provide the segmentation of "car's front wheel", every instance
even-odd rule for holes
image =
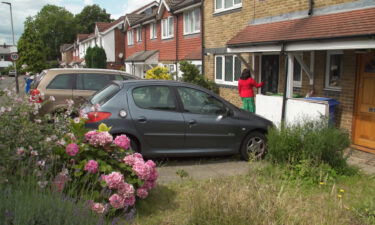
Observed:
[[[265,155],[267,150],[267,143],[266,136],[262,133],[258,131],[253,131],[247,135],[241,147],[240,153],[242,158],[245,160],[254,159],[260,159],[264,158]]]

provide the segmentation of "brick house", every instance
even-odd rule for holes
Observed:
[[[13,65],[10,55],[11,55],[11,51],[12,45],[6,45],[5,43],[2,45],[0,45],[0,70],[1,70],[8,67],[9,66]]]
[[[265,81],[266,85],[260,89],[257,98],[262,99],[270,93],[283,93],[288,100],[292,100],[293,94],[310,95],[335,99],[340,103],[336,108],[335,121],[337,126],[350,132],[354,146],[359,149],[375,153],[375,78],[375,2],[371,0],[309,0],[303,1],[287,0],[283,1],[273,0],[256,1],[244,0],[223,1],[219,0],[204,1],[204,65],[205,75],[216,82],[220,87],[221,96],[241,107],[241,103],[237,90],[237,81],[242,69],[246,67],[251,68],[256,79]],[[269,110],[279,110],[276,105],[269,104]],[[288,108],[283,107],[284,116]],[[226,29],[216,29],[220,26]]]
[[[139,10],[125,16],[126,42],[125,58],[126,71],[142,78],[146,71],[158,65],[167,67],[171,73],[181,76],[178,62],[185,60],[189,61],[194,64],[200,69],[202,65],[202,46],[201,23],[201,0],[162,0],[160,3],[154,2]]]

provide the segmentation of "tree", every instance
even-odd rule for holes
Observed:
[[[181,61],[180,64],[180,69],[183,74],[182,77],[183,75],[182,81],[192,83],[203,87],[208,89],[216,93],[219,93],[219,89],[218,87],[213,81],[209,80],[201,75],[200,72],[196,66],[186,61]]]
[[[93,33],[94,31],[95,23],[98,22],[109,22],[113,21],[110,18],[110,14],[107,13],[105,9],[100,8],[97,4],[93,4],[95,5],[89,5],[84,8],[79,14],[77,14],[75,18],[77,23],[79,27],[79,33]]]
[[[20,59],[19,59],[17,64],[19,67],[24,64],[28,65],[27,66],[27,71],[36,73],[41,71],[46,68],[46,56],[44,52],[44,44],[41,39],[40,33],[36,31],[35,25],[32,18],[28,17],[25,22],[25,28],[24,32],[18,42],[18,50],[20,55]]]
[[[145,78],[148,79],[168,80],[172,80],[172,76],[169,73],[168,69],[164,67],[158,66],[147,71],[146,74]]]
[[[92,48],[90,47],[87,49],[85,57],[86,67],[91,68],[106,68],[106,60],[107,60],[105,51],[103,48],[96,46]]]
[[[55,60],[60,57],[60,45],[64,43],[72,43],[75,38],[77,30],[77,26],[74,20],[73,14],[61,7],[56,6],[52,5],[45,5],[37,15],[33,17],[29,17],[25,24],[25,30],[20,40],[21,44],[23,42],[24,45],[30,45],[30,48],[39,49],[41,54],[44,54],[46,60],[50,61]],[[29,53],[20,51],[20,55],[21,54],[27,55]],[[38,41],[34,43],[37,37]],[[28,30],[26,26],[30,26]],[[39,39],[41,42],[40,44]]]

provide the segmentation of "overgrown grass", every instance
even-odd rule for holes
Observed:
[[[33,179],[28,179],[17,182],[16,184],[4,183],[0,185],[0,224],[9,225],[49,225],[53,224],[64,225],[84,225],[107,224],[106,220],[100,216],[92,212],[89,208],[86,202],[67,197],[60,193],[54,192],[47,188],[43,189],[39,187]]]
[[[375,184],[374,178],[365,175],[339,176],[332,182],[313,183],[307,185],[304,179],[295,178],[291,181],[287,175],[290,168],[283,166],[273,166],[262,162],[257,164],[248,175],[202,181],[188,180],[183,182],[159,186],[151,193],[150,197],[137,206],[138,213],[136,224],[160,224],[225,225],[249,225],[253,224],[262,225],[277,224],[288,225],[297,224],[301,225],[322,224],[336,225],[351,224],[375,224],[374,208]]]
[[[327,164],[340,174],[347,174],[353,172],[348,168],[344,154],[344,150],[349,146],[350,142],[348,134],[344,131],[329,125],[327,120],[323,119],[319,121],[306,121],[302,124],[291,125],[289,126],[285,125],[280,128],[271,128],[267,136],[268,140],[268,153],[266,157],[269,160],[274,163],[289,164],[298,164],[307,159],[311,164],[311,166],[319,166],[322,164]]]

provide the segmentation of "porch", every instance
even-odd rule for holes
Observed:
[[[359,149],[375,153],[375,29],[375,21],[370,18],[375,18],[375,8],[324,15],[315,16],[299,19],[255,25],[249,25],[230,40],[227,44],[227,52],[236,55],[246,67],[253,71],[254,77],[257,81],[265,81],[266,85],[259,91],[256,101],[258,107],[256,113],[269,118],[278,124],[281,120],[292,123],[308,118],[312,119],[317,118],[320,114],[327,115],[327,105],[321,102],[308,102],[303,99],[293,99],[294,94],[298,94],[302,97],[308,96],[332,98],[341,103],[336,109],[335,118],[336,126],[346,130],[350,133],[354,145]],[[267,96],[270,94],[281,94],[283,97]]]

